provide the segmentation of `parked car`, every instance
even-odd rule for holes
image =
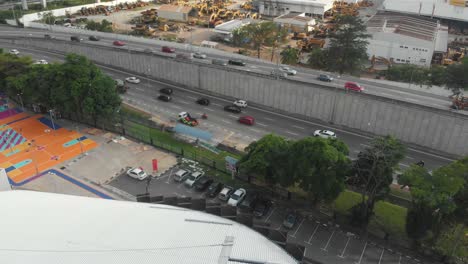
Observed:
[[[126,82],[127,80],[127,82],[136,84],[140,83],[140,79],[139,79],[135,77],[129,77],[125,79]]]
[[[256,204],[253,212],[254,216],[259,217],[266,215],[270,208],[272,204],[271,201],[264,199],[260,199]]]
[[[182,53],[178,54],[176,54],[176,58],[178,59],[187,60],[192,60],[193,58],[193,54],[191,53],[188,54]]]
[[[224,60],[217,59],[213,59],[212,62],[213,65],[226,66],[228,65],[228,62]]]
[[[231,195],[228,201],[228,205],[235,206],[236,206],[241,202],[242,202],[245,197],[246,194],[246,190],[242,188],[239,188]]]
[[[49,34],[45,34],[44,37],[46,39],[55,39],[55,37]]]
[[[113,45],[116,46],[123,46],[126,44],[122,41],[117,40],[113,42]]]
[[[288,213],[283,221],[283,225],[285,228],[292,229],[296,224],[298,219],[298,215],[295,213],[292,212]]]
[[[200,104],[201,105],[208,106],[210,104],[210,100],[206,98],[200,98],[198,99],[197,99],[196,103]]]
[[[223,201],[227,201],[229,200],[231,195],[234,191],[234,189],[233,188],[229,186],[225,186],[219,193],[217,198]]]
[[[219,182],[213,182],[208,188],[207,192],[206,193],[207,196],[212,198],[218,195],[219,192],[223,189],[224,185],[223,183]]]
[[[275,69],[271,71],[271,75],[275,77],[281,77],[285,78],[289,75],[288,74],[284,72],[279,70],[280,69]]]
[[[80,36],[72,36],[71,35],[70,40],[75,42],[79,42],[83,40]]]
[[[241,113],[242,109],[240,107],[233,105],[227,105],[229,106],[225,106],[224,109],[225,111],[235,113]]]
[[[201,52],[197,52],[193,54],[193,57],[199,59],[205,59],[207,58],[206,54],[200,53]]]
[[[12,49],[8,52],[11,54],[15,55],[19,55],[19,51],[16,49]]]
[[[316,130],[313,135],[316,137],[327,138],[336,138],[336,134],[333,132],[329,130]]]
[[[89,39],[91,41],[99,41],[100,39],[96,36],[89,36],[88,40]]]
[[[186,180],[189,177],[190,173],[189,171],[183,169],[179,169],[174,175],[173,177],[174,181],[178,182],[182,182]]]
[[[194,171],[185,181],[185,186],[190,188],[194,185],[196,181],[204,175],[204,173],[199,171]]]
[[[280,68],[279,66],[279,71],[286,73],[288,75],[296,75],[297,73],[297,71],[289,67],[285,66],[281,66]]]
[[[239,205],[239,208],[250,211],[253,210],[256,204],[259,197],[258,193],[254,191],[249,191],[245,196],[245,197]]]
[[[138,168],[132,168],[127,171],[127,175],[132,178],[140,180],[145,180],[148,176],[142,169]]]
[[[247,106],[247,101],[243,100],[237,100],[233,102],[233,105],[243,108],[246,108]]]
[[[45,65],[49,63],[45,60],[43,59],[39,60],[38,60],[32,64],[40,64]]]
[[[359,92],[363,92],[364,91],[364,87],[357,83],[353,82],[346,82],[344,86],[345,90],[349,91],[350,90]]]
[[[207,189],[213,183],[213,179],[209,177],[205,176],[203,176],[197,180],[194,185],[195,190],[199,191],[203,191]]]
[[[243,116],[239,118],[238,121],[240,123],[248,125],[252,125],[256,122],[255,121],[254,117],[250,116]]]
[[[168,102],[172,100],[171,96],[167,95],[160,95],[156,98],[159,100],[166,102]]]
[[[334,79],[329,75],[323,74],[320,74],[317,78],[318,80],[326,82],[330,82]]]
[[[170,88],[161,88],[159,91],[162,93],[167,95],[171,95],[173,92],[174,91]]]
[[[169,53],[175,53],[176,50],[174,49],[176,48],[165,46],[164,45],[161,49],[162,52]]]
[[[241,66],[245,66],[247,64],[243,61],[238,59],[231,59],[227,62],[231,65]]]
[[[155,52],[153,50],[149,48],[145,48],[143,51],[143,52],[151,54]]]

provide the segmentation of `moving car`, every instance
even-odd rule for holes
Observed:
[[[247,101],[243,100],[237,100],[233,102],[233,105],[243,108],[246,108],[247,106]]]
[[[175,51],[175,48],[166,46],[162,46],[161,51],[167,53],[175,53],[176,49]]]
[[[193,57],[199,59],[205,59],[208,57],[204,54],[199,52],[197,52],[193,54]]]
[[[239,118],[238,121],[240,123],[248,125],[253,125],[255,121],[255,119],[251,116],[243,116]]]
[[[197,99],[196,103],[200,104],[201,105],[208,106],[210,104],[210,100],[206,98],[200,98],[198,99]]]
[[[185,181],[185,186],[190,188],[193,187],[193,186],[197,180],[201,178],[204,174],[205,173],[198,171],[194,171]]]
[[[116,46],[123,46],[126,44],[122,41],[117,40],[113,42],[113,45]]]
[[[225,111],[235,113],[241,113],[241,111],[242,111],[240,107],[233,105],[227,105],[229,106],[225,106],[224,109]]]
[[[135,179],[142,180],[146,179],[148,176],[142,169],[138,168],[132,168],[128,170],[127,173],[128,176]]]
[[[207,189],[213,182],[213,179],[209,177],[205,176],[203,176],[197,180],[194,185],[195,190],[199,191],[203,191]]]
[[[285,66],[281,66],[279,69],[279,71],[286,73],[288,75],[296,75],[297,73],[297,71],[289,67]]]
[[[353,91],[362,92],[364,91],[364,87],[357,83],[353,82],[346,82],[344,86],[345,90],[347,91],[351,90]]]
[[[55,37],[49,34],[45,34],[44,37],[46,39],[55,39]]]
[[[242,188],[239,188],[231,195],[228,201],[228,205],[235,206],[236,206],[244,199],[246,194],[246,190]]]
[[[75,42],[79,42],[83,40],[80,36],[72,36],[71,35],[70,40]]]
[[[313,135],[316,137],[327,138],[336,138],[336,134],[334,132],[327,130],[316,130]]]
[[[178,54],[176,54],[176,58],[179,59],[188,60],[192,60],[193,58],[193,54],[191,53],[188,54],[182,53]]]
[[[100,39],[96,36],[89,36],[88,40],[89,39],[91,41],[99,41]]]
[[[233,188],[229,186],[225,186],[219,193],[218,195],[218,199],[225,201],[229,200],[229,199],[231,195],[234,191],[234,189]]]
[[[174,181],[178,182],[182,182],[186,180],[189,177],[190,173],[189,171],[183,169],[179,169],[174,175],[173,177]]]
[[[157,98],[157,99],[162,101],[167,102],[171,101],[173,99],[168,95],[159,95]]]
[[[207,192],[206,193],[207,196],[212,198],[218,195],[219,192],[223,189],[224,185],[223,183],[219,182],[213,182],[208,188]]]
[[[279,70],[280,69],[273,69],[275,70],[271,71],[271,75],[277,77],[281,77],[285,78],[289,75],[288,74],[284,72]]]
[[[329,75],[323,74],[320,74],[317,78],[318,80],[326,82],[330,82],[334,79]]]
[[[245,66],[247,64],[243,61],[238,59],[231,59],[227,62],[231,65],[241,66]]]
[[[178,120],[182,123],[189,126],[197,126],[198,124],[198,123],[197,119],[193,118],[188,112],[182,112],[178,114]]]
[[[228,64],[228,62],[224,60],[217,59],[213,59],[212,62],[213,65],[227,66]]]
[[[272,204],[271,201],[264,199],[260,199],[256,204],[253,212],[254,216],[259,217],[266,215],[270,208]]]
[[[298,219],[298,215],[292,212],[287,214],[283,222],[283,226],[286,228],[291,229],[296,225]]]
[[[161,88],[159,91],[162,93],[167,95],[171,95],[173,92],[174,91],[170,88]]]
[[[135,77],[129,77],[125,79],[126,82],[127,80],[127,82],[136,84],[140,83],[140,79],[139,79]]]
[[[9,52],[10,54],[17,55],[19,54],[19,51],[16,49],[11,49]]]
[[[49,63],[45,60],[43,59],[39,60],[38,60],[32,64],[41,64],[45,65]]]
[[[239,204],[239,208],[243,209],[244,210],[249,210],[249,211],[253,210],[256,204],[259,197],[258,193],[254,191],[249,191],[246,195],[242,202]]]

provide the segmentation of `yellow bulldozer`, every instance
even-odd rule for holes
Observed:
[[[297,46],[299,50],[306,52],[308,52],[312,50],[314,48],[323,48],[325,44],[325,40],[321,39],[311,38],[307,39],[306,37],[306,39],[298,40],[296,43]]]

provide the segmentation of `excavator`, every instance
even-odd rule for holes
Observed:
[[[387,65],[387,69],[391,67],[393,63],[392,62],[392,61],[380,56],[378,56],[372,55],[371,60],[371,66],[366,70],[371,73],[376,71],[375,68],[376,63],[380,62],[385,64]]]
[[[321,39],[311,38],[310,39],[304,38],[306,39],[298,40],[296,43],[297,46],[299,50],[306,52],[308,52],[312,50],[314,48],[323,48],[325,44],[325,40]]]

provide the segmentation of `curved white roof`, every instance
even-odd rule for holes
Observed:
[[[240,260],[264,263],[297,263],[294,259],[278,246],[250,228],[223,218],[204,213],[171,206],[119,201],[28,191],[5,191],[0,193],[1,210],[0,225],[0,263],[44,263],[48,264],[59,263],[98,263],[102,264],[139,263],[190,264],[235,263]]]

